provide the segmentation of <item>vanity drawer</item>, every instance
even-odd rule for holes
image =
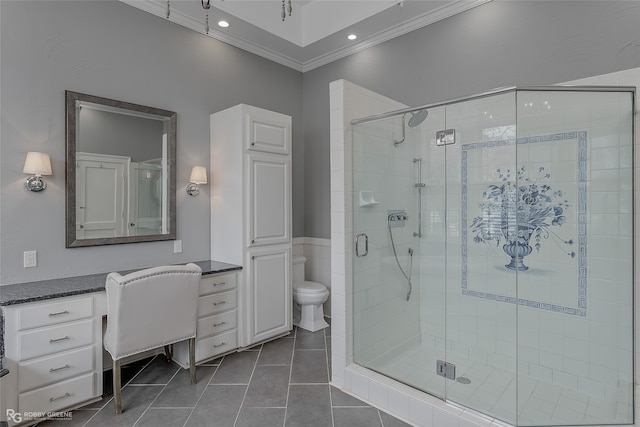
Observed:
[[[199,319],[197,325],[197,337],[204,337],[225,331],[236,327],[237,325],[236,315],[238,314],[236,309],[223,313]]]
[[[93,344],[93,319],[86,320],[47,328],[42,328],[32,331],[19,334],[19,347],[21,350],[19,360],[25,360],[50,354],[68,350],[74,348]]]
[[[228,352],[237,349],[237,332],[235,329],[212,337],[197,341],[195,350],[196,354],[196,362],[208,359],[216,355]]]
[[[198,304],[198,316],[200,317],[209,315],[236,308],[236,290],[230,291],[199,297]]]
[[[20,392],[31,390],[40,387],[59,381],[74,377],[84,373],[93,371],[94,367],[94,348],[90,346],[51,356],[47,356],[24,363],[19,363],[19,378]]]
[[[236,274],[230,274],[226,275],[204,276],[203,277],[200,282],[199,295],[205,295],[210,294],[216,292],[232,289],[236,287]]]
[[[18,330],[24,330],[43,326],[47,326],[89,317],[93,316],[93,296],[83,298],[52,302],[25,307],[18,310]]]
[[[29,392],[20,394],[18,402],[20,412],[47,412],[65,408],[90,399],[94,397],[94,380],[95,374],[92,372],[82,376],[61,382]]]

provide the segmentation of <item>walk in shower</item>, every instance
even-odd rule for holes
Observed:
[[[518,426],[633,424],[633,132],[634,89],[611,87],[546,87],[509,89],[424,107],[352,120],[353,162],[353,361],[359,365],[447,401]]]

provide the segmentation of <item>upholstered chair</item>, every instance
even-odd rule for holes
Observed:
[[[120,363],[122,358],[155,349],[163,347],[170,361],[172,343],[189,340],[190,375],[192,384],[196,383],[195,366],[195,340],[197,320],[198,294],[201,271],[200,267],[192,263],[185,265],[155,267],[131,273],[124,276],[117,273],[110,273],[106,278],[107,310],[107,326],[104,338],[104,347],[110,354],[113,360],[113,383],[115,410],[117,414],[122,413]]]

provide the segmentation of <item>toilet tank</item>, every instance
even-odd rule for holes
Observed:
[[[294,257],[292,262],[293,266],[292,277],[292,282],[295,286],[295,284],[304,282],[305,278],[305,266],[306,258],[303,256],[297,256],[299,257]]]

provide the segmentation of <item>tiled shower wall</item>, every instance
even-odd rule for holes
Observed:
[[[427,219],[426,232],[421,242],[427,280],[422,281],[422,345],[444,352],[444,320],[446,314],[447,358],[454,363],[456,358],[471,359],[489,366],[534,378],[601,399],[615,400],[619,382],[628,384],[631,376],[631,202],[628,192],[631,180],[631,111],[623,112],[623,99],[629,102],[628,94],[545,92],[518,92],[517,102],[514,93],[447,106],[447,128],[456,129],[456,143],[447,152],[445,165],[444,147],[437,147],[433,141],[441,109],[432,109],[428,120],[420,128],[425,133],[415,143],[427,165],[424,211]],[[488,183],[499,182],[499,170],[515,179],[516,160],[532,180],[550,172],[550,178],[538,182],[563,191],[563,197],[571,201],[564,224],[552,227],[548,236],[540,239],[541,247],[523,260],[532,268],[517,275],[503,267],[509,260],[499,244],[474,243],[469,228],[472,217],[480,213],[479,206]],[[445,278],[443,249],[445,244],[452,267]],[[515,141],[515,103],[519,105],[517,157]],[[449,221],[446,242],[444,235],[444,200]],[[447,315],[444,311],[444,283],[447,283]],[[465,277],[461,278],[459,265],[464,265]],[[579,172],[580,156],[586,161]]]
[[[350,165],[349,153],[350,127],[346,125],[351,119],[401,107],[381,105],[378,111],[355,111],[350,101],[357,97],[355,103],[366,109],[374,104],[371,100],[377,97],[381,103],[389,100],[345,82],[332,83],[332,133],[331,137],[332,165],[332,260],[334,359],[333,382],[368,400],[375,395],[378,406],[419,425],[435,425],[435,419],[453,421],[459,417],[468,420],[469,425],[490,425],[465,411],[371,373],[349,363],[352,359],[350,348],[352,339],[351,332],[350,256],[353,250],[351,238],[354,234],[349,224],[344,224],[345,213],[351,214],[346,197],[352,197],[349,182],[345,183],[344,165]],[[532,335],[536,336],[540,344],[525,365],[529,374],[553,382],[558,381],[588,388],[587,381],[581,380],[588,369],[590,376],[603,377],[608,374],[603,357],[619,354],[618,361],[609,362],[617,365],[629,353],[631,344],[626,337],[630,331],[617,322],[618,316],[626,317],[631,309],[629,298],[612,286],[610,278],[622,269],[618,266],[630,262],[620,250],[607,245],[608,237],[595,237],[590,262],[608,263],[607,277],[594,277],[590,280],[588,308],[594,316],[586,319],[560,313],[550,313],[531,308],[520,310],[520,321],[533,327]],[[601,150],[590,155],[599,157],[592,164],[592,173],[603,173],[617,166],[629,171],[630,147],[622,147],[618,150],[611,150],[610,145],[597,129],[587,129],[590,134],[592,150]],[[616,202],[631,213],[629,200],[621,200],[610,194],[610,182],[601,190],[593,188],[590,224],[594,232],[601,223],[601,234],[611,233],[612,227],[606,209]],[[595,77],[571,83],[585,85],[613,85],[640,86],[640,70],[635,69],[610,75]],[[550,128],[532,124],[532,132],[540,134],[557,132],[559,123],[552,123]],[[573,366],[576,372],[568,372],[572,376],[561,378],[553,369],[560,364]],[[597,335],[604,336],[603,342],[588,341],[590,331],[598,331]],[[630,238],[631,231],[618,225],[617,232],[621,238]],[[590,389],[589,393],[610,393],[598,386]],[[598,201],[598,191],[610,201]],[[589,359],[591,364],[580,363],[580,357]],[[338,312],[336,301],[345,308]],[[637,106],[634,124],[638,127]],[[559,340],[564,343],[561,348],[555,344]],[[526,130],[526,126],[518,128],[520,132]],[[624,343],[618,350],[618,342]],[[623,370],[631,368],[627,363]]]
[[[353,258],[353,267],[356,272],[353,285],[353,311],[354,331],[359,331],[354,337],[354,356],[356,361],[363,364],[386,355],[392,355],[399,348],[419,342],[420,310],[420,300],[419,247],[412,233],[417,232],[416,166],[414,152],[408,136],[403,143],[394,146],[394,141],[402,140],[401,119],[395,119],[390,126],[388,121],[372,123],[364,127],[362,132],[353,135],[353,167],[354,185],[359,190],[353,193],[353,223],[355,236],[365,231],[368,241],[368,255]],[[389,212],[401,212],[409,218],[405,221],[389,221]],[[358,253],[362,254],[366,246],[363,235],[359,240]],[[409,295],[409,282],[404,276],[398,263],[414,285]],[[390,244],[392,236],[394,245]]]

